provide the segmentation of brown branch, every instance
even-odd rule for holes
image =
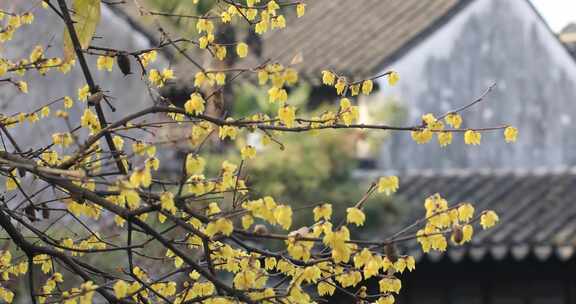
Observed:
[[[67,5],[65,0],[58,0],[58,2],[62,15],[64,21],[68,30],[77,57],[83,73],[90,90],[90,94],[97,94],[100,90],[94,81],[82,50],[74,25],[73,21],[68,10]],[[114,144],[111,135],[105,132],[104,136],[108,146],[114,157],[119,170],[123,175],[127,174],[127,170],[121,160],[120,155]],[[100,104],[96,102],[94,105],[99,122],[102,127],[107,127],[107,122],[104,113]]]

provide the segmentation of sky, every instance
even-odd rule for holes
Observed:
[[[576,0],[531,0],[555,32],[559,31],[566,25],[570,22],[576,22]]]

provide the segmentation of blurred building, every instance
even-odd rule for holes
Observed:
[[[565,27],[561,32],[559,36],[560,41],[564,44],[570,53],[576,58],[576,23],[571,23]]]
[[[263,58],[278,54],[287,65],[296,54],[302,53],[303,62],[298,68],[326,95],[318,81],[322,69],[330,69],[355,81],[378,75],[389,70],[399,71],[401,79],[397,87],[390,87],[385,79],[378,81],[379,92],[361,100],[364,123],[387,123],[371,114],[389,100],[394,100],[406,110],[405,118],[394,124],[419,125],[422,113],[442,114],[469,104],[481,95],[492,83],[496,84],[484,101],[464,113],[464,128],[495,126],[510,123],[521,131],[516,144],[505,144],[501,131],[482,134],[482,146],[465,146],[461,136],[456,135],[453,144],[443,149],[436,142],[418,146],[407,133],[398,133],[381,142],[371,155],[373,169],[360,171],[359,177],[369,179],[390,171],[400,176],[400,190],[394,199],[397,203],[397,223],[383,223],[377,235],[393,232],[424,215],[423,201],[427,196],[440,192],[450,203],[473,202],[480,209],[494,209],[501,215],[501,223],[491,231],[478,231],[474,243],[440,254],[420,255],[416,272],[404,274],[406,284],[398,303],[462,303],[483,304],[576,303],[576,281],[572,277],[576,239],[576,211],[573,200],[576,181],[573,168],[576,164],[576,62],[572,56],[575,50],[574,26],[568,27],[560,37],[553,32],[528,0],[446,0],[424,1],[367,0],[361,2],[338,0],[319,0],[308,3],[306,16],[286,29],[264,39]],[[417,245],[408,243],[404,253],[419,253]],[[346,294],[336,297],[346,303]]]

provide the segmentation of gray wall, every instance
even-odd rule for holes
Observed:
[[[485,127],[510,123],[520,130],[519,141],[515,144],[505,144],[501,131],[483,134],[482,146],[464,146],[462,135],[455,135],[454,144],[446,148],[440,148],[436,141],[425,145],[416,145],[410,138],[409,134],[396,133],[384,143],[379,154],[379,165],[380,169],[465,168],[523,168],[571,166],[576,164],[576,105],[576,64],[533,10],[526,0],[476,0],[448,23],[409,52],[405,56],[383,70],[394,69],[400,72],[401,81],[397,88],[391,89],[382,82],[380,95],[368,102],[378,102],[388,96],[396,96],[410,112],[407,124],[419,124],[421,114],[429,112],[440,114],[469,103],[477,97],[493,82],[497,83],[496,88],[487,96],[486,101],[464,113],[464,127]]]

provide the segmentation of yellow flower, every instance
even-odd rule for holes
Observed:
[[[73,107],[74,103],[72,99],[68,96],[65,96],[63,100],[64,108],[68,109]]]
[[[470,129],[465,132],[464,137],[465,143],[469,145],[480,145],[481,139],[481,133]]]
[[[450,144],[451,144],[453,136],[451,132],[439,132],[438,135],[438,142],[441,147],[444,147]]]
[[[475,208],[469,203],[464,203],[457,209],[458,213],[458,219],[463,222],[466,222],[473,218]]]
[[[330,204],[325,203],[321,205],[314,208],[313,211],[314,217],[314,221],[318,221],[321,219],[328,221],[330,220],[332,213],[332,205]]]
[[[227,54],[227,49],[225,46],[217,45],[216,44],[215,49],[216,49],[215,54],[218,59],[222,61],[223,60],[224,60]]]
[[[218,85],[223,85],[225,84],[226,74],[222,72],[217,72],[219,73],[209,73],[208,75],[211,81],[216,83]]]
[[[277,102],[275,101],[283,102],[287,101],[288,97],[287,93],[285,89],[278,89],[277,87],[273,87],[268,90],[269,98],[269,102],[272,103]]]
[[[288,85],[293,85],[297,83],[298,79],[298,73],[295,69],[291,68],[287,68],[284,72],[283,76],[284,78],[284,79]]]
[[[466,225],[462,227],[463,241],[464,242],[468,242],[472,240],[473,230],[473,229],[472,225]]]
[[[145,161],[145,165],[148,169],[152,169],[156,171],[159,169],[160,162],[158,158],[152,157],[150,158],[149,158]]]
[[[518,134],[518,130],[515,128],[511,126],[509,126],[505,128],[504,134],[505,140],[508,143],[516,142]]]
[[[452,127],[456,129],[460,128],[460,127],[462,123],[462,117],[457,113],[449,113],[445,118],[446,123]]]
[[[32,23],[34,19],[34,15],[32,13],[28,12],[21,15],[21,17],[22,23],[26,24],[30,24]]]
[[[335,85],[336,91],[338,95],[342,95],[344,92],[345,87],[346,89],[346,79],[343,77],[339,77]]]
[[[15,190],[17,187],[17,182],[15,178],[16,177],[8,177],[6,180],[5,187],[6,185],[6,190],[9,191]],[[15,176],[14,174],[13,176]]]
[[[31,63],[35,62],[40,59],[41,59],[44,51],[42,46],[39,45],[34,48],[29,57]]]
[[[401,288],[401,281],[398,279],[394,277],[389,277],[387,278],[383,278],[383,279],[379,281],[379,288],[380,292],[385,293],[391,293],[389,292],[399,293],[399,292]]]
[[[41,112],[41,117],[48,117],[50,113],[50,108],[47,106],[45,106],[41,109],[40,114]]]
[[[357,106],[351,106],[351,101],[347,98],[342,98],[340,102],[340,111],[342,119],[345,125],[348,126],[350,125],[359,118],[359,111]]]
[[[199,87],[203,85],[207,80],[207,76],[205,73],[201,72],[197,72],[195,75],[194,81],[194,85],[195,87]]]
[[[409,256],[405,258],[406,265],[409,271],[413,271],[415,268],[415,258],[413,256]]]
[[[18,28],[20,27],[22,23],[21,16],[15,15],[11,16],[10,16],[8,20],[8,25],[14,28]]]
[[[190,154],[188,154],[186,158],[186,172],[187,176],[202,174],[204,170],[205,164],[205,159],[201,157],[196,155]]]
[[[215,202],[213,202],[209,204],[206,211],[206,215],[209,216],[217,214],[221,212],[221,210],[217,203]]]
[[[122,150],[124,145],[124,140],[119,136],[114,136],[113,139],[114,146],[119,150]]]
[[[267,5],[267,10],[270,14],[275,15],[275,11],[279,9],[281,7],[275,2],[277,1],[271,0]]]
[[[97,60],[97,69],[100,70],[106,70],[110,72],[112,71],[113,66],[114,62],[114,58],[110,56],[99,56]]]
[[[28,92],[28,84],[24,81],[18,81],[16,84],[18,88],[22,93],[27,94]]]
[[[378,192],[380,193],[385,192],[387,196],[397,191],[399,187],[399,180],[397,176],[389,176],[385,177],[381,177],[378,182]]]
[[[160,197],[161,207],[162,209],[167,211],[171,213],[171,214],[175,214],[176,212],[176,208],[174,200],[174,196],[173,193],[169,192],[163,192]]]
[[[494,211],[491,210],[484,213],[483,213],[480,219],[480,223],[483,228],[483,229],[487,229],[493,226],[499,221],[499,217],[498,216]]]
[[[0,59],[0,76],[3,76],[8,71],[9,67],[8,63],[6,63],[6,61]]]
[[[88,85],[87,84],[85,85],[79,89],[78,90],[78,100],[85,102],[89,96],[90,94],[90,89]]]
[[[165,68],[164,70],[163,68],[162,75],[163,79],[166,80],[174,79],[174,73],[172,69]]]
[[[351,207],[353,208],[347,208],[347,223],[352,223],[358,226],[362,226],[364,224],[365,218],[365,214],[359,209],[355,207]]]
[[[239,290],[243,290],[247,289],[252,288],[257,278],[257,274],[253,271],[249,270],[245,270],[240,272],[236,274],[233,280],[234,287]]]
[[[202,49],[206,49],[210,43],[214,41],[215,37],[213,34],[208,34],[199,38],[199,47]]]
[[[237,128],[233,126],[221,126],[219,129],[219,138],[221,139],[225,139],[228,137],[231,139],[235,139],[238,133],[238,128]]]
[[[98,119],[98,118],[94,112],[87,108],[86,108],[82,116],[81,117],[81,126],[89,128],[91,133],[94,133],[101,129],[100,128],[100,123]]]
[[[305,3],[298,3],[296,7],[297,16],[298,18],[302,17],[305,13]]]
[[[433,134],[430,129],[426,128],[422,129],[420,129],[415,131],[411,131],[411,136],[413,140],[419,144],[424,144],[428,142],[432,139],[433,135]]]
[[[296,111],[295,107],[291,106],[285,106],[278,109],[278,117],[281,122],[287,127],[290,128],[294,126],[295,120],[295,111]]]
[[[286,21],[284,16],[282,14],[271,20],[271,27],[272,29],[279,28],[285,28],[286,26]]]
[[[393,71],[388,75],[388,82],[390,86],[392,86],[396,85],[399,80],[399,74],[397,72]]]
[[[324,296],[329,295],[329,296],[333,295],[336,289],[335,283],[331,281],[333,280],[328,279],[330,280],[322,281],[317,285],[317,289],[318,293],[320,296]]]
[[[364,95],[368,95],[372,92],[373,88],[373,81],[371,80],[365,80],[362,84],[362,92]]]
[[[150,170],[147,168],[142,168],[134,171],[130,177],[130,182],[136,187],[138,186],[149,187],[151,183],[151,177]]]
[[[352,84],[354,85],[350,85],[349,88],[351,92],[351,96],[355,96],[359,95],[360,89],[360,84]]]
[[[196,28],[198,32],[199,33],[200,33],[204,32],[209,33],[213,32],[214,28],[214,27],[213,23],[210,20],[203,18],[198,19],[198,20],[196,24]]]
[[[253,146],[247,145],[241,149],[241,155],[242,159],[246,160],[249,159],[253,159],[256,155],[256,150]]]
[[[128,283],[122,280],[118,280],[114,285],[113,287],[115,295],[117,299],[120,299],[125,298],[128,292]]]
[[[279,224],[286,230],[289,229],[292,223],[292,212],[293,214],[291,207],[284,205],[279,205],[274,211],[274,217],[276,221]]]
[[[428,113],[424,115],[423,114],[422,119],[426,126],[426,128],[433,130],[440,130],[444,129],[444,126],[442,122],[436,119],[436,118],[432,113]]]
[[[245,230],[249,229],[254,222],[254,218],[250,215],[243,215],[241,219],[242,226]]]
[[[159,70],[154,69],[150,70],[149,73],[148,80],[154,85],[155,85],[160,88],[164,86],[168,80],[173,79],[175,78],[173,70],[166,68],[161,72],[157,71]]]
[[[221,233],[227,236],[229,236],[233,231],[233,225],[231,221],[225,218],[221,218],[219,219],[211,222],[206,226],[205,233],[209,236],[211,237],[219,233]]]
[[[332,85],[334,85],[336,75],[331,72],[327,70],[323,70],[325,71],[322,71],[322,80],[323,84],[331,86]]]
[[[205,109],[204,103],[205,103],[203,98],[202,97],[199,93],[193,93],[190,95],[190,99],[186,102],[184,106],[187,113],[190,114],[198,115],[203,113]]]
[[[269,76],[268,72],[264,69],[260,69],[258,72],[258,77],[259,85],[265,85],[267,82],[269,78]]]
[[[393,295],[387,295],[379,298],[378,299],[374,304],[393,304],[395,303],[395,299]]]
[[[243,58],[247,56],[248,54],[248,46],[246,43],[242,42],[236,46],[236,50],[237,54],[240,58]]]
[[[231,15],[226,11],[223,11],[220,16],[222,23],[230,23],[231,19]]]
[[[144,67],[146,67],[151,63],[157,60],[157,51],[153,50],[154,51],[147,52],[140,55],[139,56],[140,61]]]

